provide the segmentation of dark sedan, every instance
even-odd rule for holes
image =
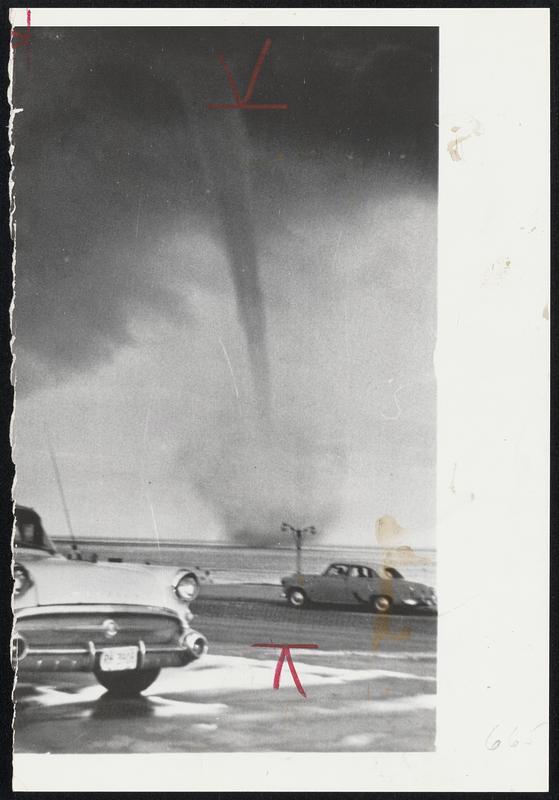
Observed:
[[[323,574],[293,574],[283,578],[281,582],[284,589],[284,595],[291,606],[300,608],[313,602],[318,603],[351,604],[367,605],[379,613],[387,613],[393,606],[424,607],[436,607],[436,594],[432,587],[405,579],[401,573],[393,567],[381,565],[367,565],[337,562],[328,566]]]

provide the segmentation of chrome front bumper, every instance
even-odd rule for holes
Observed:
[[[17,662],[17,671],[84,671],[93,672],[98,666],[101,653],[112,648],[96,648],[93,642],[89,642],[87,648],[37,648],[22,646],[22,637],[14,637],[14,652],[12,656],[14,667]],[[177,667],[186,665],[197,659],[207,651],[207,643],[204,636],[194,631],[190,632],[197,637],[197,642],[203,642],[202,651],[197,653],[194,648],[187,646],[163,646],[149,647],[141,640],[137,643],[138,651],[137,670],[152,668],[171,667]]]
[[[125,646],[135,646],[137,650],[136,670],[155,668],[184,666],[201,657],[207,652],[208,644],[204,636],[191,628],[175,615],[164,610],[150,607],[98,606],[80,606],[76,607],[47,607],[22,610],[16,617],[12,646],[12,662],[17,671],[82,671],[91,672],[98,669],[102,652]],[[95,632],[83,621],[83,615],[92,614],[99,616],[125,614],[132,620],[135,613],[142,615],[144,623],[151,613],[157,621],[149,642],[145,636],[134,636],[132,626],[124,631],[125,641],[104,642],[86,634]],[[64,620],[64,627],[42,629],[40,640],[33,628],[28,630],[25,623],[32,622],[52,615],[56,610],[56,616]],[[173,624],[176,630],[172,641],[157,641],[157,635],[165,624]],[[75,641],[68,641],[69,635]],[[67,641],[60,641],[63,636]]]

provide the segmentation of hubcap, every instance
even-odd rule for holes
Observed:
[[[299,606],[303,605],[304,601],[304,596],[302,592],[295,590],[290,595],[290,599],[293,605]]]
[[[388,610],[390,603],[388,599],[384,597],[381,597],[376,599],[375,603],[375,607],[380,611],[384,611]]]

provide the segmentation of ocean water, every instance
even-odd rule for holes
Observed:
[[[139,541],[124,541],[90,540],[80,543],[80,550],[86,555],[95,552],[100,561],[118,558],[125,562],[175,565],[197,570],[202,580],[214,583],[256,583],[277,584],[283,576],[296,571],[296,548],[266,548],[162,542],[158,545]],[[426,583],[431,586],[436,586],[436,553],[434,549],[392,550],[377,547],[353,548],[304,547],[302,553],[302,572],[321,573],[331,562],[338,561],[362,564],[386,563],[394,566],[408,579]],[[70,551],[69,540],[57,540],[56,545],[65,556]]]

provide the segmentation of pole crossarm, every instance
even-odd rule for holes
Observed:
[[[294,533],[296,549],[296,570],[297,574],[301,574],[302,543],[303,535],[309,534],[313,535],[316,534],[316,530],[314,526],[310,526],[300,529],[294,527],[289,524],[284,522],[281,527],[282,532],[289,532]]]
[[[316,535],[316,530],[314,526],[309,526],[302,529],[295,528],[289,524],[284,522],[281,527],[282,532],[286,532],[290,531],[297,536],[303,535],[309,533],[312,535]]]

